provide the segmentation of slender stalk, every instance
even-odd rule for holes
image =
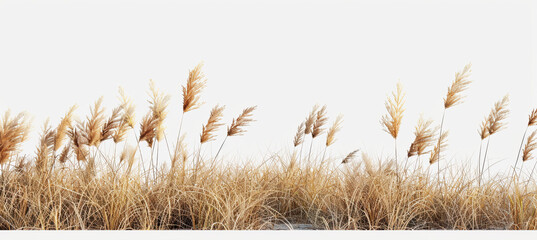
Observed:
[[[194,185],[196,182],[197,178],[197,174],[199,166],[200,159],[201,155],[201,149],[203,144],[200,144],[200,146],[198,152],[198,156],[196,157],[196,161],[194,171],[194,175],[193,180],[194,178]],[[216,161],[216,158],[215,159]]]
[[[438,183],[440,183],[440,164],[441,148],[441,143],[443,127],[445,116],[446,108],[444,108],[441,121],[439,136],[438,141],[438,151],[437,168],[437,173]]]
[[[514,175],[516,171],[517,164],[520,156],[520,154],[522,150],[523,145],[527,131],[529,127],[530,126],[527,126],[524,132],[521,142],[518,153],[516,158],[515,163],[513,170],[513,178],[514,176]]]
[[[537,161],[535,161],[534,165],[530,174],[528,178],[528,183],[527,181],[526,186],[528,185],[532,178],[532,176],[537,165]],[[523,162],[522,163],[523,165]]]
[[[180,138],[181,134],[180,136],[181,133],[183,121],[184,115],[184,111],[181,116],[179,128],[177,140],[176,145],[176,149],[180,148],[179,147]]]
[[[486,160],[487,155],[490,141],[491,136],[489,136],[487,142],[486,149],[484,155],[482,167],[481,169],[480,180],[481,182],[483,174]]]
[[[140,142],[139,138],[136,134],[136,132],[134,128],[132,128],[136,142],[137,142],[137,150],[139,151],[142,167],[144,174],[146,170],[145,171],[145,166],[143,158],[143,154],[142,154],[140,146]],[[136,152],[136,149],[135,150]]]
[[[215,162],[219,154],[222,149],[222,148],[224,145],[228,137],[227,134],[221,145],[216,155],[215,156],[213,161]]]
[[[158,173],[159,161],[160,144],[160,141],[157,141],[157,148],[156,159],[156,163],[154,173],[155,176]]]
[[[325,155],[326,154],[327,146],[325,146],[325,148],[323,152],[322,160],[321,161],[321,165],[324,161]]]
[[[395,160],[396,166],[396,170],[399,174],[398,167],[398,160],[397,145],[397,138],[394,138],[394,146]]]
[[[480,143],[480,145],[478,157],[478,167],[477,165],[478,175],[480,178],[481,174],[481,155],[483,142],[483,138]],[[478,185],[480,186],[481,180],[479,177],[478,181]]]
[[[301,165],[302,161],[302,156],[301,158],[302,154],[302,151],[306,137],[306,135],[304,132],[303,135],[304,140],[301,145],[299,156],[299,165]]]
[[[307,164],[309,165],[310,164],[310,160],[311,156],[312,146],[314,140],[313,137],[310,143],[310,146],[309,151]]]
[[[406,172],[408,160],[409,160],[409,158],[407,155],[407,159],[406,157],[404,168],[405,172]]]

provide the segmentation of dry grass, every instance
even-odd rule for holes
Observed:
[[[0,229],[265,229],[272,229],[275,224],[307,223],[322,229],[537,229],[537,186],[530,173],[528,181],[522,182],[519,177],[493,176],[482,182],[482,170],[477,174],[467,165],[446,167],[433,178],[430,167],[406,168],[397,163],[397,156],[374,160],[355,149],[342,159],[310,154],[313,141],[321,141],[325,149],[334,144],[342,123],[340,114],[329,128],[325,129],[328,120],[326,108],[315,106],[298,128],[293,140],[293,154],[274,154],[260,164],[248,163],[243,164],[215,161],[228,137],[243,135],[253,120],[254,107],[247,108],[232,121],[216,154],[201,154],[204,143],[217,139],[216,131],[221,125],[224,107],[215,106],[200,133],[200,142],[195,144],[197,155],[185,142],[185,134],[180,134],[175,148],[163,157],[153,153],[162,139],[168,142],[164,125],[169,98],[150,83],[149,111],[137,126],[133,103],[120,88],[120,105],[107,114],[101,98],[94,103],[84,121],[73,124],[75,105],[69,109],[56,128],[45,123],[34,155],[24,155],[19,151],[29,132],[29,120],[23,113],[13,117],[7,112],[0,121]],[[431,120],[420,118],[414,132],[414,140],[407,153],[408,157],[430,154],[430,164],[438,162],[447,143],[447,131],[439,133]],[[384,130],[397,140],[403,115],[404,94],[400,84],[386,103],[387,114],[380,120]],[[190,72],[187,84],[183,89],[183,113],[199,108],[201,91],[206,81],[200,64]],[[482,141],[506,127],[508,97],[504,97],[494,107],[481,126],[479,133]],[[469,83],[470,64],[457,75],[444,102],[444,110],[461,102],[461,93]],[[533,131],[526,141],[522,156],[523,162],[533,160],[537,131]],[[307,157],[297,153],[299,144],[303,147],[306,136],[311,134],[310,152]],[[529,118],[528,127],[536,125],[537,113],[534,109]],[[128,129],[135,135],[136,147],[128,144]],[[114,147],[113,155],[100,151],[107,147]],[[121,150],[116,157],[116,147]]]
[[[448,89],[447,95],[444,101],[444,108],[447,109],[458,104],[462,103],[463,96],[460,94],[465,90],[466,90],[471,82],[468,78],[471,73],[471,65],[470,63],[465,66],[463,70],[455,74],[455,79],[452,84]]]
[[[524,148],[523,152],[522,159],[524,162],[533,158],[533,154],[532,153],[537,147],[537,130],[534,130],[527,139],[527,142]]]
[[[395,140],[398,136],[398,135],[402,120],[404,111],[404,93],[402,87],[402,85],[399,81],[397,84],[396,91],[392,93],[392,96],[386,100],[385,105],[386,109],[388,113],[382,116],[381,123],[385,131],[391,135]]]

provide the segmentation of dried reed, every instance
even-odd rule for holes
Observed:
[[[4,117],[0,119],[0,166],[8,162],[16,151],[17,151],[23,142],[27,140],[30,126],[30,122],[25,113],[20,113],[12,119],[11,116],[10,111],[7,111],[4,115]]]

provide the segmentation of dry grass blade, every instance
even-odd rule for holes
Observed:
[[[436,129],[431,128],[433,121],[429,120],[425,121],[422,116],[420,118],[414,132],[415,138],[410,147],[408,151],[408,157],[411,157],[415,155],[421,155],[427,153],[426,149],[434,144],[434,137],[436,134]]]
[[[55,153],[61,146],[62,145],[67,133],[67,131],[72,125],[72,120],[75,109],[76,111],[77,105],[73,105],[66,114],[61,120],[60,123],[56,129],[56,132],[54,144],[54,149]]]
[[[249,125],[250,121],[251,122],[255,120],[251,119],[252,116],[252,112],[258,107],[256,106],[252,106],[254,107],[249,107],[243,110],[243,111],[239,116],[237,119],[233,119],[232,124],[228,127],[227,132],[227,136],[230,136],[241,135],[246,131],[242,128]]]
[[[341,126],[343,121],[343,115],[339,114],[341,115],[338,115],[332,126],[329,129],[327,133],[326,145],[327,147],[331,145],[336,141],[335,134],[339,131],[341,130]]]
[[[342,160],[341,164],[345,164],[349,162],[353,159],[354,159],[356,154],[359,150],[358,148],[357,150],[355,150],[351,152]]]
[[[495,103],[494,107],[491,111],[489,115],[489,119],[488,120],[489,124],[488,128],[490,136],[491,135],[505,128],[505,123],[501,121],[506,119],[509,113],[509,111],[507,108],[508,102],[509,104],[509,99],[508,95],[506,95],[499,101]]]
[[[301,144],[303,143],[304,139],[305,126],[305,122],[303,122],[298,126],[297,131],[295,135],[293,143],[294,143],[294,147],[296,147]]]
[[[200,136],[200,141],[202,144],[209,141],[214,140],[216,136],[214,134],[219,127],[223,125],[223,124],[219,122],[223,116],[223,113],[225,106],[221,106],[217,105],[211,110],[209,120],[208,118],[207,124],[203,126],[202,130],[202,134]]]
[[[326,105],[325,105],[316,113],[316,117],[315,121],[313,125],[313,129],[311,133],[312,134],[312,138],[314,138],[320,135],[324,132],[325,129],[323,127],[326,123],[328,119],[326,115],[327,115],[326,109]]]
[[[534,109],[529,116],[528,126],[532,126],[537,125],[537,109]]]
[[[183,112],[185,113],[198,108],[203,104],[200,101],[200,95],[202,91],[206,84],[206,79],[204,75],[201,70],[203,63],[199,63],[194,69],[190,71],[186,87],[184,86],[182,87],[183,97]]]
[[[314,123],[315,123],[316,116],[318,107],[320,106],[316,105],[315,105],[312,110],[308,116],[305,121],[305,129],[304,133],[306,134],[310,134],[312,132]]]
[[[447,95],[445,99],[444,100],[444,105],[445,109],[447,109],[458,104],[462,103],[462,100],[463,96],[461,96],[461,92],[467,89],[469,84],[471,83],[471,81],[467,79],[471,73],[471,65],[469,62],[464,68],[461,72],[457,72],[455,75],[455,79],[452,84],[448,89]]]
[[[532,153],[537,147],[537,130],[536,130],[531,133],[531,135],[527,138],[527,142],[525,147],[524,148],[523,153],[523,157],[522,158],[524,162],[533,158],[533,154]]]
[[[439,156],[439,149],[445,149],[447,146],[447,141],[448,131],[447,131],[443,133],[442,134],[440,138],[440,142],[439,140],[436,145],[430,155],[429,163],[432,164],[436,163],[442,156]]]
[[[401,123],[402,122],[403,114],[405,110],[403,106],[404,104],[404,94],[401,83],[397,83],[396,92],[392,92],[392,97],[387,99],[385,103],[386,110],[388,111],[388,114],[382,116],[381,123],[383,130],[390,134],[393,138],[397,138]]]
[[[2,119],[0,119],[0,165],[7,163],[13,155],[19,148],[22,143],[27,140],[30,126],[30,122],[26,115],[22,113],[18,114],[15,118],[11,118],[10,111],[7,111]]]

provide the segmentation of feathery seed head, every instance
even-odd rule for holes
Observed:
[[[66,114],[61,120],[60,123],[56,129],[56,132],[54,144],[54,149],[55,153],[61,146],[64,140],[67,133],[67,130],[71,127],[73,115],[75,110],[77,109],[77,105],[73,105]]]
[[[320,135],[324,132],[325,129],[323,127],[326,123],[328,119],[326,115],[327,115],[326,109],[326,105],[325,105],[316,113],[316,117],[315,121],[313,125],[313,129],[311,133],[312,134],[312,138],[314,138]]]
[[[223,111],[225,107],[226,106],[221,106],[217,105],[211,110],[209,120],[208,118],[207,124],[202,127],[202,133],[200,136],[200,143],[204,144],[203,143],[214,140],[216,136],[214,134],[219,127],[223,125],[223,124],[219,122],[223,116]]]
[[[444,131],[440,137],[440,140],[438,140],[436,145],[430,155],[430,159],[429,160],[430,164],[433,164],[437,162],[442,156],[439,156],[440,152],[440,148],[445,149],[447,146],[447,141],[448,131]]]
[[[524,162],[533,158],[533,154],[532,153],[537,147],[537,130],[536,130],[531,133],[531,135],[527,138],[527,142],[524,148],[523,152],[523,156],[522,158]]]
[[[341,125],[343,121],[343,115],[339,114],[341,115],[338,115],[332,126],[329,129],[327,133],[326,145],[327,147],[331,145],[336,141],[335,136],[336,133],[341,130]]]
[[[302,122],[299,126],[297,130],[296,135],[295,135],[293,143],[294,143],[294,147],[296,147],[301,144],[303,143],[304,137],[305,126],[305,122]]]
[[[391,135],[395,139],[397,138],[400,127],[405,109],[404,108],[404,93],[402,87],[402,85],[399,81],[397,84],[396,91],[392,93],[392,97],[387,99],[385,106],[388,113],[382,116],[381,123],[383,130]]]
[[[233,119],[232,123],[227,129],[227,136],[229,136],[242,135],[242,134],[247,131],[241,128],[247,126],[248,126],[250,122],[254,121],[255,120],[251,119],[252,116],[252,112],[258,107],[256,106],[252,106],[254,107],[249,107],[243,110],[243,111],[239,116],[237,119]]]
[[[12,119],[11,116],[10,111],[7,111],[4,115],[4,117],[0,119],[0,165],[7,163],[13,155],[19,148],[22,143],[27,140],[29,132],[30,125],[30,121],[28,117],[24,113],[20,113]]]
[[[357,150],[355,150],[351,152],[342,160],[341,164],[345,164],[349,162],[353,159],[354,159],[356,154],[359,150],[358,148]]]
[[[149,147],[152,147],[154,139],[155,139],[157,132],[156,133],[157,123],[157,119],[153,117],[153,116],[152,112],[149,112],[143,119],[141,123],[140,124],[140,132],[139,141],[145,141],[148,143]]]
[[[150,80],[151,100],[149,101],[151,110],[153,115],[152,117],[156,122],[156,138],[159,143],[162,139],[164,134],[164,121],[167,115],[166,109],[169,103],[170,96],[163,93],[158,90],[155,86],[154,81]]]
[[[100,97],[95,103],[93,108],[90,106],[90,116],[87,117],[87,121],[84,128],[84,132],[82,132],[82,136],[88,144],[90,146],[96,146],[100,143],[101,137],[101,133],[105,119],[104,112],[105,111],[102,105],[103,97]]]
[[[537,125],[537,109],[534,109],[529,116],[528,126],[530,126]]]
[[[408,157],[416,155],[420,155],[428,153],[427,148],[433,145],[434,141],[434,137],[436,134],[437,128],[431,128],[433,121],[429,120],[425,121],[421,115],[414,132],[415,138],[410,147],[408,151]]]
[[[499,101],[495,103],[494,107],[491,111],[487,120],[489,124],[488,127],[489,135],[491,135],[503,129],[504,129],[506,124],[502,121],[508,117],[509,111],[507,108],[508,102],[509,104],[509,99],[508,95],[506,95]]]
[[[200,69],[203,67],[203,62],[200,62],[194,69],[190,71],[186,87],[182,85],[183,99],[183,113],[185,113],[198,108],[203,104],[200,100],[200,96],[201,92],[204,88],[207,80],[205,76]]]
[[[107,140],[113,137],[119,126],[121,119],[121,107],[116,107],[118,108],[113,109],[111,116],[108,119],[103,125],[101,132],[101,136],[99,142],[99,143],[103,141]]]
[[[455,79],[452,84],[448,89],[447,95],[444,101],[444,105],[445,109],[447,109],[458,104],[462,103],[463,96],[461,96],[461,92],[462,92],[468,88],[468,85],[472,82],[468,78],[471,73],[471,63],[468,63],[461,72],[457,72],[455,75]]]
[[[305,121],[305,129],[304,133],[306,134],[310,134],[312,132],[314,123],[316,118],[317,110],[319,106],[315,104],[312,110],[308,116]]]

